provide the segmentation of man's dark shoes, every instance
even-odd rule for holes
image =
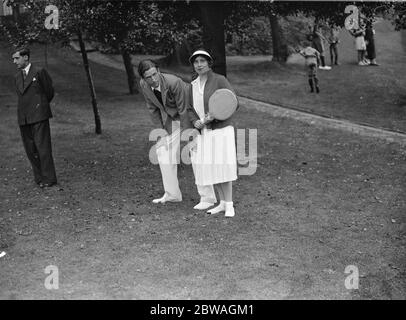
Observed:
[[[316,92],[319,93],[320,91],[319,87],[317,85],[316,87]]]
[[[39,184],[40,188],[48,188],[56,185],[56,182],[48,183],[42,183],[42,182]]]

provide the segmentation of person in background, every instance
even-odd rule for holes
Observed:
[[[50,107],[50,103],[54,96],[54,90],[51,77],[45,69],[36,66],[30,63],[30,50],[27,48],[20,48],[15,51],[12,56],[13,62],[20,71],[15,75],[15,83],[18,100],[18,105],[17,109],[18,117],[18,122],[24,147],[33,170],[35,182],[42,188],[46,188],[51,187],[57,184],[57,180],[52,152],[52,146],[49,119],[53,117]]]
[[[369,64],[373,66],[378,66],[377,62],[376,61],[376,56],[375,43],[374,39],[375,31],[373,28],[372,21],[368,20],[366,24],[365,37],[366,48],[367,56],[368,61],[369,59]]]
[[[312,47],[319,52],[319,56],[320,62],[319,68],[323,70],[330,70],[331,68],[330,66],[326,66],[325,62],[324,49],[324,41],[327,41],[326,40],[322,33],[320,25],[316,24],[313,29],[312,38],[311,36],[312,42]]]
[[[330,29],[330,33],[328,38],[329,46],[330,53],[331,65],[339,65],[338,60],[338,43],[340,42],[339,39],[338,34],[339,36],[339,28],[336,26],[335,26]]]
[[[357,51],[357,53],[358,65],[363,66],[365,66],[369,64],[365,59],[366,45],[364,37],[365,35],[365,26],[361,23],[360,22],[359,28],[350,30],[350,34],[355,38],[355,47]]]
[[[320,93],[319,85],[319,81],[317,75],[317,68],[318,62],[320,58],[320,54],[316,49],[311,46],[309,42],[305,42],[304,44],[306,47],[298,52],[305,58],[305,64],[308,69],[308,82],[310,86],[310,92],[314,92],[314,88],[316,89],[316,93]]]

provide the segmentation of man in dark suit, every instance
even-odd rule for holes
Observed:
[[[15,51],[12,56],[13,62],[20,71],[15,75],[15,84],[18,97],[18,105],[17,109],[18,117],[18,122],[24,147],[33,169],[35,182],[42,188],[51,187],[57,183],[52,151],[49,120],[52,116],[50,106],[50,102],[54,96],[54,91],[51,78],[46,70],[41,68],[36,67],[30,63],[30,52],[28,48],[22,48]]]
[[[156,145],[157,156],[161,172],[163,184],[165,191],[164,195],[160,198],[154,199],[152,203],[178,202],[182,201],[182,197],[177,176],[177,155],[180,149],[181,131],[191,125],[185,109],[189,99],[188,95],[189,89],[188,85],[182,79],[170,74],[161,73],[157,65],[150,60],[144,60],[139,63],[138,72],[141,77],[140,83],[140,87],[143,94],[155,128],[164,129],[166,136],[162,137]],[[216,197],[212,186],[198,186],[198,191],[201,198],[200,203],[194,208],[203,210],[213,205],[216,201]]]

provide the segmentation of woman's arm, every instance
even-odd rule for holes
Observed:
[[[234,89],[232,87],[227,78],[221,75],[219,76],[218,89],[219,89],[223,88],[228,89],[235,93]]]
[[[231,91],[237,96],[233,88],[229,82],[224,76],[220,75],[218,75],[217,85],[217,89],[228,89]],[[206,116],[205,124],[210,122],[219,123],[227,120],[229,119],[223,120],[218,120],[213,118],[209,112]],[[237,97],[237,106],[236,110],[239,108],[238,99]]]
[[[202,123],[197,115],[193,106],[193,87],[194,86],[190,85],[189,90],[189,95],[187,101],[186,107],[187,115],[188,116],[190,121],[193,125],[195,128],[200,129],[203,127],[203,123]]]

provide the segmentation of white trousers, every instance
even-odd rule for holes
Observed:
[[[165,140],[157,142],[157,147],[156,149],[159,166],[161,171],[163,186],[166,194],[171,198],[181,200],[182,196],[177,175],[177,164],[180,157],[180,137],[181,131],[178,129],[173,131],[173,133],[163,138]],[[200,201],[212,203],[216,203],[217,201],[214,190],[213,185],[197,185],[197,190],[200,196]],[[195,167],[192,163],[193,171],[195,174]]]

